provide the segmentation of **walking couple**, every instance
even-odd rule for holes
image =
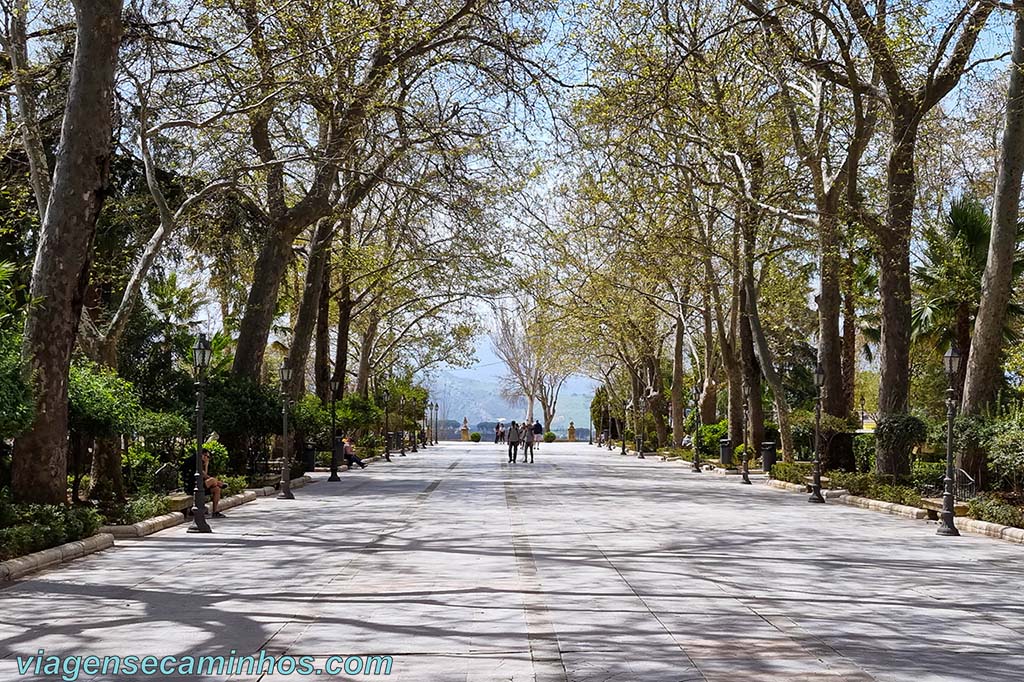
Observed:
[[[508,463],[516,463],[518,459],[519,444],[523,443],[523,463],[534,463],[534,453],[535,445],[540,439],[543,429],[539,420],[532,427],[527,423],[520,425],[513,421],[506,434],[508,446]]]

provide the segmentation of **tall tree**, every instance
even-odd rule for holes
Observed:
[[[66,503],[68,408],[68,373],[89,274],[90,257],[97,221],[106,194],[111,150],[114,77],[122,29],[122,0],[74,0],[76,23],[76,45],[70,85],[52,183],[32,273],[31,297],[41,302],[27,313],[23,355],[34,382],[36,413],[32,426],[16,440],[12,471],[14,493],[18,500],[51,503]]]

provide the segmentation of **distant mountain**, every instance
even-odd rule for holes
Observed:
[[[502,399],[499,392],[500,378],[505,372],[504,365],[493,353],[487,340],[477,346],[477,362],[470,368],[444,370],[428,382],[433,400],[438,401],[440,418],[461,421],[467,418],[471,428],[475,430],[479,422],[522,421],[527,412],[525,404],[514,408]],[[571,377],[564,385],[559,396],[552,428],[557,433],[564,434],[571,420],[579,430],[588,428],[589,408],[596,382],[584,377]],[[534,417],[542,420],[543,413],[538,402],[534,409]]]

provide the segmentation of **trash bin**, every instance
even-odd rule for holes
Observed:
[[[762,461],[762,470],[766,473],[770,473],[772,467],[777,461],[777,455],[776,444],[773,440],[766,442],[762,442],[760,446],[760,454]]]
[[[733,450],[730,438],[722,438],[720,441],[720,459],[723,466],[731,467],[733,463]]]
[[[315,445],[305,442],[303,450],[303,470],[306,472],[312,472],[315,470],[317,449]]]

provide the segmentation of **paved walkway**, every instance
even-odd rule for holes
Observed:
[[[498,445],[448,444],[295,491],[295,502],[264,499],[230,511],[209,536],[189,536],[183,525],[0,588],[0,682],[18,678],[14,657],[38,652],[107,655],[244,655],[259,651],[313,656],[386,654],[394,657],[391,679],[433,681],[750,681],[821,680],[952,682],[1024,680],[1024,547],[982,538],[939,538],[933,525],[838,505],[810,506],[798,495],[689,472],[681,465],[623,457],[586,445],[544,444],[534,465],[508,465]],[[262,677],[270,680],[340,679],[323,676]],[[208,677],[135,679],[227,679]]]

